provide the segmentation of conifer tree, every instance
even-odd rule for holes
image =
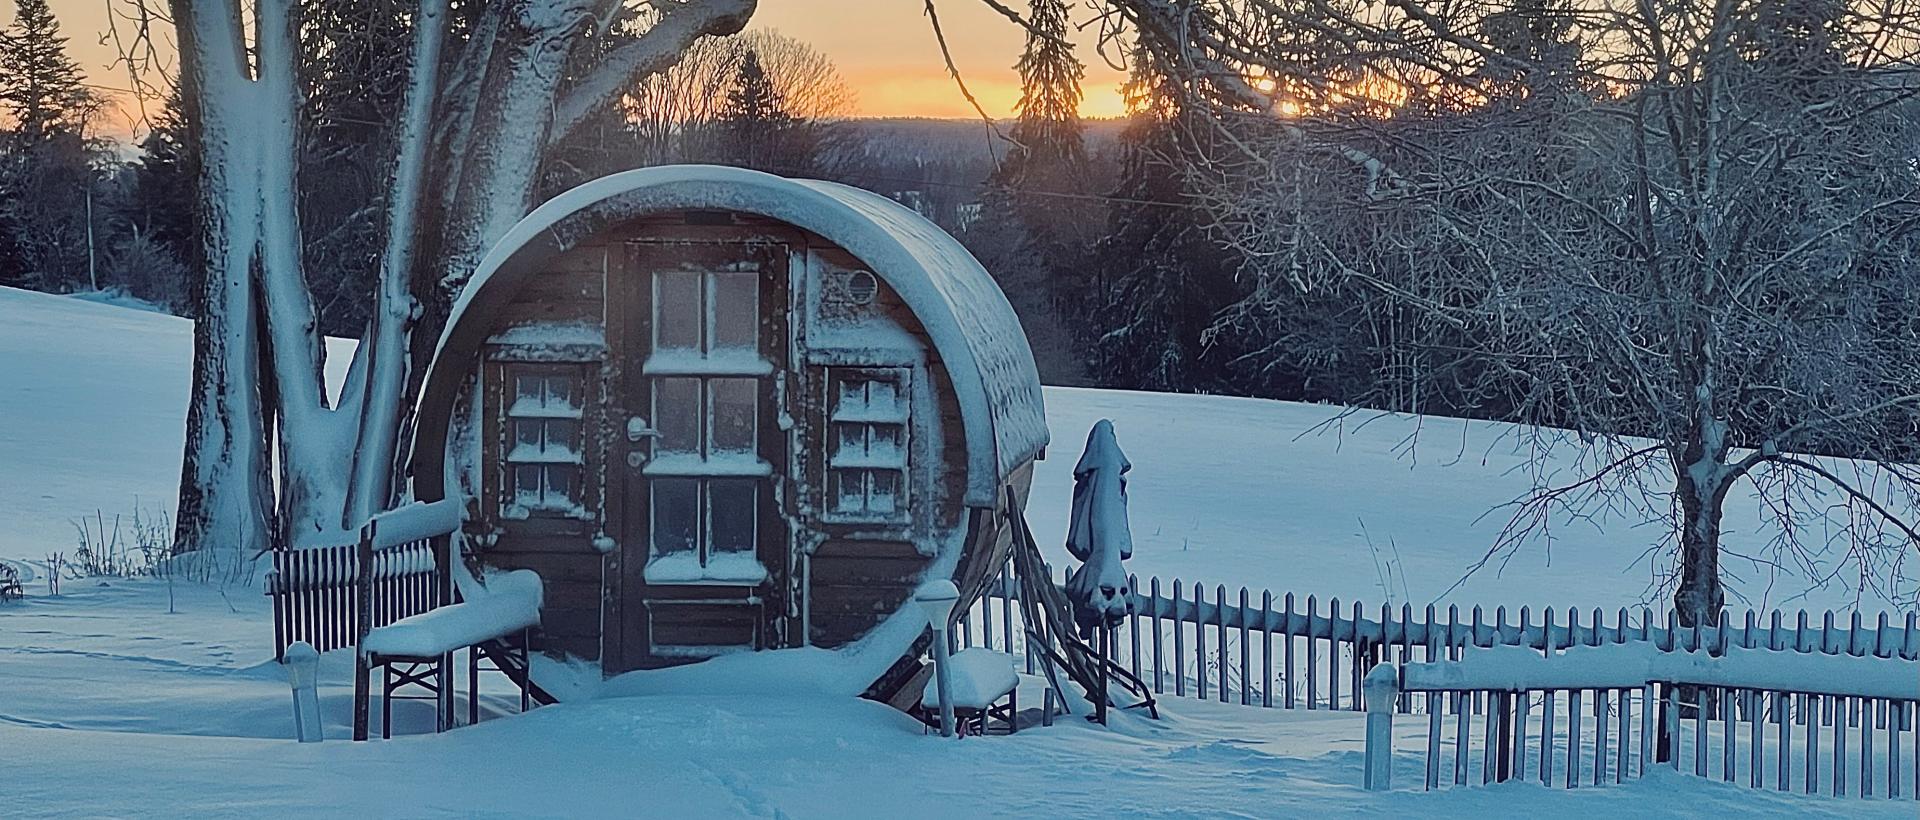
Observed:
[[[1234,300],[1233,281],[1226,254],[1202,232],[1199,212],[1188,205],[1181,166],[1188,156],[1178,133],[1183,111],[1178,93],[1154,67],[1151,56],[1138,50],[1131,61],[1133,71],[1125,88],[1130,120],[1121,137],[1122,170],[1106,232],[1093,251],[1098,278],[1088,289],[1087,324],[1098,336],[1090,342],[1090,371],[1099,383],[1110,386],[1167,391],[1210,390],[1220,386],[1221,366],[1203,362],[1204,341],[1217,311]]]
[[[758,51],[744,47],[720,122],[730,161],[743,166],[789,176],[809,176],[813,157],[810,146],[806,145],[797,119],[788,109],[786,101],[763,66]]]
[[[1103,221],[1095,198],[1087,196],[1087,161],[1079,108],[1084,67],[1072,53],[1065,0],[1031,0],[1026,47],[1016,65],[1022,79],[1022,96],[1017,105],[1018,117],[1008,135],[1013,147],[988,181],[981,222],[969,231],[972,246],[1008,296],[1030,338],[1043,380],[1056,384],[1086,383],[1084,339],[1090,329],[1080,326],[1090,285],[1081,272],[1092,241],[1092,229]]]
[[[17,0],[15,25],[0,35],[0,127],[4,127],[4,155],[0,157],[0,262],[5,264],[10,283],[59,292],[88,284],[98,256],[97,238],[90,235],[92,202],[100,176],[94,166],[100,153],[83,132],[99,101],[83,84],[78,64],[65,53],[65,40],[46,0]]]
[[[1079,113],[1084,66],[1074,55],[1068,38],[1069,24],[1065,0],[1033,0],[1030,6],[1029,28],[1025,49],[1015,67],[1022,77],[1022,96],[1017,105],[1018,117],[1009,134],[1014,145],[994,182],[1015,189],[1061,192],[1079,190],[1086,164],[1082,124]]]
[[[98,103],[93,95],[83,84],[79,65],[64,52],[67,39],[59,33],[59,25],[45,0],[17,0],[15,26],[0,36],[0,111],[7,116],[17,146],[34,146],[63,131],[79,131]]]

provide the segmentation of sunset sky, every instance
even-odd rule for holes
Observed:
[[[761,0],[752,25],[776,30],[812,45],[833,60],[858,95],[857,114],[865,116],[973,117],[974,113],[945,72],[934,36],[922,10],[922,0]],[[1009,116],[1019,95],[1019,77],[1012,67],[1022,48],[1025,32],[977,0],[936,0],[936,7],[964,79],[990,115]],[[95,85],[124,88],[130,84],[123,70],[111,67],[117,53],[104,35],[108,24],[105,0],[54,0],[52,5],[69,40],[69,50]],[[1089,116],[1119,116],[1123,107],[1117,88],[1124,76],[1108,66],[1093,47],[1094,31],[1078,32],[1080,57],[1087,66],[1082,112]],[[106,125],[108,132],[125,135],[132,129],[128,118],[122,115]],[[13,3],[0,0],[0,23],[11,24]],[[1076,8],[1076,23],[1086,18],[1085,10]],[[1025,4],[1016,0],[1009,4],[1022,9]]]

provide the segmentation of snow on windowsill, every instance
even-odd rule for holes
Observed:
[[[855,469],[904,471],[906,467],[906,453],[896,448],[875,448],[866,454],[838,453],[831,457],[829,467],[835,469]]]
[[[719,349],[706,353],[688,349],[666,349],[653,351],[642,366],[643,374],[651,376],[696,375],[748,376],[759,377],[773,373],[773,365],[754,349]]]
[[[772,474],[771,464],[759,458],[757,454],[749,452],[723,452],[704,457],[696,453],[674,453],[656,456],[643,467],[643,474],[649,476],[710,476],[733,477],[766,477]]]
[[[534,419],[579,419],[583,417],[583,408],[576,406],[547,404],[528,397],[520,397],[505,413],[511,418]]]
[[[522,464],[549,464],[576,465],[584,463],[582,456],[564,447],[552,445],[542,446],[525,443],[518,443],[505,456],[506,462]]]
[[[644,569],[644,577],[648,584],[704,584],[757,585],[764,582],[770,575],[754,555],[746,553],[720,553],[710,556],[705,567],[701,566],[695,553],[688,551],[656,557],[650,560]]]

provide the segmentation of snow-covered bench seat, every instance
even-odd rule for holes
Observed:
[[[1018,674],[1015,670],[1015,657],[1011,654],[981,647],[960,650],[949,658],[950,668],[951,701],[958,719],[977,721],[979,733],[985,734],[989,717],[1002,718],[1007,734],[1016,731]],[[940,699],[937,683],[930,683],[923,692],[921,701],[922,711],[937,720]],[[1003,698],[1008,702],[1004,708],[996,706]]]
[[[388,625],[372,629],[361,643],[361,650],[372,655],[415,658],[436,657],[529,629],[539,623],[542,600],[542,580],[532,570],[519,570],[490,576],[484,593],[472,599],[407,617]]]

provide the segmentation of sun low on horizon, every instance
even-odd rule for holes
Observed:
[[[980,116],[948,73],[922,0],[760,0],[751,26],[775,30],[810,45],[831,59],[856,95],[853,113],[859,117],[971,118]],[[986,114],[996,118],[1015,116],[1021,80],[1013,67],[1021,52],[1026,32],[980,0],[936,0],[935,5],[955,66]],[[101,128],[112,137],[133,137],[140,132],[139,104],[126,90],[131,84],[110,35],[106,4],[70,0],[53,4],[70,52],[85,73],[89,84],[116,103]],[[1081,113],[1088,118],[1117,117],[1126,112],[1119,88],[1125,76],[1096,49],[1094,27],[1075,31],[1077,54],[1086,68]],[[0,4],[0,26],[12,23],[11,4]]]

